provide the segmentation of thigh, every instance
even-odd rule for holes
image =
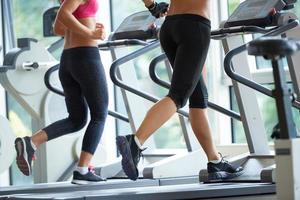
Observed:
[[[61,69],[59,71],[59,76],[62,87],[64,91],[65,96],[65,100],[68,112],[70,116],[71,117],[75,117],[78,115],[82,115],[83,113],[87,113],[87,106],[80,86],[76,80],[74,80],[70,73],[65,70]]]
[[[172,67],[173,67],[175,59],[177,47],[177,45],[173,39],[171,32],[171,29],[170,29],[172,26],[171,22],[166,21],[162,26],[160,32],[160,40],[161,46],[165,53]]]
[[[107,113],[108,101],[108,92],[107,85],[104,68],[103,67],[100,58],[99,59],[94,59],[86,61],[80,71],[78,75],[78,79],[80,83],[80,86],[82,89],[83,94],[86,100],[92,116],[102,116]]]
[[[59,72],[59,76],[61,83],[65,96],[65,101],[67,109],[68,112],[70,117],[76,118],[76,117],[81,115],[81,116],[87,113],[87,107],[81,88],[79,84],[71,75],[65,68],[64,66],[61,66]]]
[[[179,24],[177,28],[178,31],[176,36],[176,40],[179,44],[177,48],[175,59],[173,67],[173,75],[171,85],[171,90],[174,90],[180,95],[189,97],[191,95],[200,79],[204,64],[207,56],[210,38],[210,33],[206,26],[202,31],[201,24],[192,21],[183,31],[182,28],[183,24]]]

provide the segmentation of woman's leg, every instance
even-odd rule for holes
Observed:
[[[48,141],[48,137],[46,132],[43,130],[39,130],[38,132],[34,133],[32,137],[31,138],[32,141],[36,148],[39,148],[39,146],[47,141]]]
[[[151,107],[138,130],[136,134],[123,136],[117,136],[117,146],[119,151],[122,156],[122,167],[125,173],[131,180],[135,180],[138,178],[139,174],[137,167],[139,161],[141,156],[142,149],[141,145],[152,135],[154,131],[161,127],[172,115],[176,112],[177,108],[175,104],[171,98],[166,97],[161,100]]]
[[[177,107],[174,101],[168,96],[159,101],[153,106],[150,109],[147,113],[143,121],[135,134],[139,141],[141,145],[159,128],[167,121],[171,118],[173,114],[177,111]],[[160,33],[160,40],[161,44],[172,67],[173,67],[175,61],[178,45],[174,40],[171,35],[171,31],[172,25],[171,23],[165,22],[162,27]]]
[[[219,160],[220,157],[213,142],[211,131],[209,124],[207,113],[208,101],[208,95],[206,86],[202,76],[201,75],[200,79],[197,84],[195,89],[189,99],[190,104],[189,107],[190,107],[189,112],[190,120],[193,131],[202,147],[206,154],[209,161],[214,160]]]
[[[159,128],[176,112],[177,108],[172,99],[168,97],[165,97],[154,105],[151,108],[147,113],[141,125],[137,131],[136,135],[142,145],[152,134],[154,132]]]
[[[215,146],[213,142],[213,140],[207,116],[207,109],[194,108],[190,108],[189,111],[190,120],[193,131],[202,147],[205,152],[207,157],[209,161],[214,160],[219,160],[220,158]]]
[[[78,165],[80,167],[87,167],[90,163],[94,153],[100,141],[103,131],[107,115],[108,109],[108,95],[106,79],[104,70],[100,59],[99,52],[97,48],[90,48],[83,51],[81,56],[84,57],[83,59],[81,68],[74,69],[73,74],[75,78],[79,83],[89,108],[90,112],[91,119],[86,130],[83,140],[82,146],[82,150],[80,158]]]
[[[198,35],[207,34],[208,39],[210,36],[210,28],[205,24],[203,30],[194,23],[194,18],[191,22],[189,19],[185,20],[184,14],[183,17],[179,16],[174,17],[172,16],[167,18],[162,27],[160,35],[161,44],[173,68],[173,74],[171,82],[171,87],[168,95],[150,109],[137,132],[136,135],[119,136],[117,139],[118,148],[122,156],[122,161],[123,169],[130,179],[136,180],[138,176],[137,164],[138,164],[141,153],[141,146],[148,137],[152,135],[154,131],[161,127],[176,111],[179,108],[183,107],[194,90],[199,79],[205,61],[208,48],[209,40],[202,41],[202,37],[200,40]],[[189,30],[192,35],[186,35]],[[195,44],[200,44],[196,49]]]
[[[29,137],[19,138],[16,139],[15,143],[17,154],[17,164],[19,168],[25,175],[31,175],[32,158],[34,154],[36,149],[43,143],[47,141],[79,130],[85,126],[87,119],[87,107],[81,91],[80,85],[73,78],[70,73],[68,69],[71,66],[77,67],[78,63],[72,63],[72,50],[67,50],[69,51],[63,53],[61,60],[61,64],[59,72],[59,76],[65,95],[65,100],[67,108],[69,114],[68,118],[61,120],[55,122],[44,128],[36,133],[30,138]]]
[[[42,129],[32,136],[32,142],[38,146],[42,143],[62,136],[71,133],[78,131],[83,128],[86,124],[87,120],[87,105],[84,98],[80,84],[74,78],[71,73],[70,68],[72,67],[76,68],[81,67],[79,63],[75,64],[74,62],[70,62],[67,66],[62,65],[59,72],[59,77],[64,91],[65,97],[65,101],[68,113],[69,114],[67,118],[57,121]],[[75,52],[74,49],[71,49],[72,52]],[[70,59],[75,56],[70,57],[66,57]]]
[[[188,29],[191,29],[191,33],[195,33],[195,26],[193,25],[187,26],[191,22],[188,20],[186,21],[179,21],[177,24],[175,20],[168,23],[163,33],[161,30],[161,44],[170,62],[173,69],[173,73],[171,83],[171,87],[168,96],[161,100],[150,109],[142,123],[136,134],[141,144],[143,144],[148,137],[156,130],[162,126],[176,111],[179,108],[183,107],[194,90],[201,75],[202,68],[205,61],[208,48],[209,40],[203,41],[197,36],[187,36],[186,33],[190,31],[181,28],[184,26]],[[209,33],[210,31],[206,26],[202,33]],[[199,46],[195,47],[198,42]],[[176,33],[171,33],[175,30]],[[169,33],[165,32],[169,31]]]
[[[90,164],[93,157],[93,154],[87,152],[81,151],[81,152],[78,164],[79,167],[88,167]]]
[[[117,146],[119,151],[122,156],[122,167],[127,176],[134,181],[138,178],[139,174],[137,167],[141,154],[141,145],[159,128],[177,111],[177,107],[174,101],[169,97],[165,97],[154,105],[150,109],[147,113],[143,121],[137,131],[136,134],[132,134],[124,136],[117,136]],[[166,53],[166,54],[172,66],[175,59],[177,49],[177,45],[171,36],[170,32],[170,28],[172,28],[169,23],[165,21],[161,29],[160,34],[160,38],[161,44]]]
[[[45,142],[56,138],[79,130],[85,126],[87,119],[87,106],[82,93],[81,88],[77,81],[71,76],[70,68],[75,67],[82,67],[77,65],[79,64],[71,61],[73,56],[71,51],[75,51],[72,49],[67,51],[67,53],[63,53],[61,60],[61,63],[59,71],[59,77],[65,96],[65,101],[67,108],[68,114],[69,114],[68,118],[57,121],[41,130],[35,133],[31,138],[34,145],[38,148],[41,144]]]
[[[238,166],[234,166],[222,158],[220,156],[213,141],[213,140],[207,116],[207,109],[197,108],[190,108],[190,120],[192,128],[198,140],[202,147],[205,152],[209,162],[208,162],[207,166],[208,174],[208,178],[211,180],[215,180],[230,179],[238,176],[243,174],[243,168]]]

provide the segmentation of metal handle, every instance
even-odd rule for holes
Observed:
[[[227,75],[232,79],[242,84],[262,93],[270,97],[274,98],[273,92],[269,89],[245,77],[235,72],[231,63],[234,57],[235,56],[247,50],[248,43],[247,43],[228,52],[224,60],[224,69]],[[283,34],[283,33],[296,27],[300,24],[299,23],[298,21],[293,21],[289,23],[274,30],[269,32],[261,37],[272,36],[277,36]],[[300,103],[296,101],[294,101],[292,105],[298,109],[300,109]]]
[[[110,47],[115,47],[132,46],[137,46],[135,45],[145,46],[149,44],[149,43],[142,40],[134,39],[127,39],[123,40],[109,41],[106,41],[108,42],[98,44],[99,51],[100,50],[104,50],[102,51],[109,50],[110,50]]]
[[[269,32],[270,32],[270,29],[267,29],[257,26],[242,26],[238,27],[222,28],[221,29],[213,30],[211,33],[211,39],[220,40],[229,37],[230,35],[239,34],[244,34],[246,33],[251,34],[258,33],[265,34]],[[277,29],[275,28],[273,29],[271,29],[272,30]]]

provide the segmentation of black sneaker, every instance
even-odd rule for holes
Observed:
[[[27,137],[20,138],[16,138],[15,143],[15,148],[17,153],[16,162],[17,160],[17,165],[20,170],[24,175],[28,176],[32,174],[32,159],[33,161],[35,151],[34,150],[31,145],[31,141],[30,137],[26,136]]]
[[[89,169],[88,173],[83,175],[77,171],[74,171],[73,174],[73,179],[71,183],[76,184],[82,185],[87,184],[95,183],[103,181],[105,181],[105,179],[104,179],[99,176],[95,174],[95,171],[89,168]]]
[[[116,141],[117,147],[122,157],[122,166],[123,170],[128,177],[132,180],[137,180],[139,175],[138,169],[137,166],[139,162],[141,156],[142,151],[137,145],[134,139],[134,135],[127,135],[125,136],[117,136]]]
[[[220,163],[215,164],[211,162],[208,162],[207,166],[208,176],[209,180],[225,180],[234,178],[239,176],[243,174],[243,167],[239,166],[237,168],[227,161],[222,157],[222,159]]]

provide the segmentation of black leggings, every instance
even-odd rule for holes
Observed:
[[[188,99],[190,103],[189,108],[207,108],[208,100],[208,96],[207,89],[201,74],[208,52],[210,41],[211,26],[209,20],[199,15],[187,14],[181,14],[179,15],[167,16],[160,32],[160,39],[161,45],[166,54],[173,69],[173,74],[171,82],[171,87],[167,96],[171,98],[179,109],[185,105]]]
[[[67,119],[60,120],[50,125],[43,129],[47,134],[49,140],[80,130],[85,126],[87,120],[88,106],[90,111],[91,119],[85,133],[82,146],[82,151],[94,154],[100,140],[103,131],[108,109],[108,94],[105,73],[100,58],[98,47],[78,47],[64,50],[61,59],[59,72],[59,76],[65,95],[65,101],[69,115]]]

